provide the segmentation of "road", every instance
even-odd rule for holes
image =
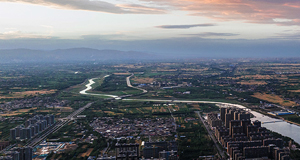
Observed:
[[[102,150],[102,156],[105,156],[105,154],[110,146],[109,142],[107,142],[107,147]]]
[[[224,158],[225,160],[225,155],[223,151],[218,144],[218,142],[215,138],[209,127],[205,122],[200,114],[200,112],[198,111],[196,111],[197,114],[204,125],[206,129],[209,134],[210,137],[213,141],[214,142],[217,149],[223,160]]]
[[[174,117],[172,112],[170,108],[170,106],[168,106],[168,109],[170,113],[172,118],[173,118],[175,130],[176,132],[177,130],[177,126],[176,121],[175,117]],[[178,137],[178,136],[177,132],[176,133],[176,137]]]
[[[243,106],[238,104],[234,104],[222,102],[208,101],[200,101],[184,100],[169,100],[153,99],[122,99],[125,101],[143,101],[148,102],[146,101],[153,102],[157,102],[174,103],[197,103],[214,104],[219,104],[219,105],[235,107],[243,109],[247,109],[247,108]]]
[[[53,133],[54,133],[60,129],[65,125],[69,123],[71,121],[78,115],[84,111],[84,110],[92,105],[92,103],[88,103],[88,104],[82,107],[75,111],[65,118],[62,119],[53,125],[51,126],[43,132],[43,133],[32,139],[24,146],[27,146],[34,147],[41,143],[47,136]]]

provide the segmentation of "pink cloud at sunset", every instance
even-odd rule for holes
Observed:
[[[253,23],[273,23],[281,25],[300,25],[299,21],[300,17],[299,15],[300,11],[300,1],[290,0],[285,1],[281,0],[173,0],[169,1],[165,0],[156,0],[157,3],[168,4],[180,10],[186,11],[190,12],[190,15],[201,16],[207,17],[215,19],[222,21],[227,21],[232,20],[243,21]],[[273,20],[277,18],[284,19],[290,20],[289,21],[281,22],[275,21]]]

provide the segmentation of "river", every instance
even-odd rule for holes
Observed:
[[[103,94],[90,93],[86,92],[92,89],[92,85],[95,83],[94,80],[99,78],[93,78],[88,80],[89,82],[86,86],[85,84],[86,88],[86,89],[83,90],[78,93],[86,95],[101,96],[105,96],[117,99],[121,99],[121,98],[115,95]],[[102,78],[105,78],[109,76],[110,75],[107,75]]]
[[[252,121],[258,120],[262,122],[262,126],[265,127],[270,130],[278,133],[291,138],[300,145],[300,135],[299,137],[300,130],[300,126],[294,125],[282,120],[269,117],[255,111],[249,110],[250,113],[254,115],[254,118],[251,118]],[[247,108],[241,105],[237,104],[233,104],[220,102],[204,101],[199,101],[179,100],[168,100],[148,99],[124,99],[122,100],[129,101],[148,101],[159,102],[180,103],[208,103],[217,104],[221,107],[227,107],[234,106],[238,108],[244,109],[248,109]],[[94,83],[94,79],[98,78],[93,78],[93,79],[89,79],[89,83],[86,85],[86,89],[83,90],[79,92],[81,94],[98,96],[96,95],[111,97],[117,99],[121,99],[120,97],[115,95],[101,94],[87,93],[87,91],[91,90]],[[107,75],[102,78],[105,78],[109,76],[110,75]]]
[[[251,118],[251,122],[252,121],[258,120],[262,122],[262,126],[265,127],[270,130],[276,132],[280,134],[291,138],[296,142],[299,144],[300,144],[300,135],[299,137],[300,130],[300,126],[294,125],[296,124],[291,124],[287,122],[280,119],[276,119],[262,114],[255,111],[249,110],[250,113],[254,115],[254,118]],[[231,104],[226,103],[225,107],[226,105],[229,106],[231,105],[235,106],[239,108],[245,109],[247,108],[241,105]]]

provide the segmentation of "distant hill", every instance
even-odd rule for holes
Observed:
[[[153,54],[131,51],[106,50],[102,50],[87,48],[72,48],[70,49],[61,49],[48,51],[38,50],[22,49],[0,50],[0,63],[27,62],[66,62],[87,61],[123,61],[136,60],[157,59],[160,57]]]

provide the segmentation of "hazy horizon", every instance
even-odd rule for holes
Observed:
[[[0,18],[0,49],[13,49],[20,48],[44,50],[50,50],[83,47],[102,50],[107,49],[155,53],[167,56],[208,57],[224,58],[237,57],[298,57],[300,48],[299,42],[300,32],[299,28],[300,22],[300,3],[295,0],[280,1],[276,0],[249,1],[245,0],[228,0],[224,1],[214,0],[209,1],[205,0],[200,1],[190,0],[162,0],[158,1],[136,0],[121,1],[117,0],[95,0],[91,1],[77,0],[63,0],[59,1],[47,0],[19,0],[13,1],[1,0],[0,11],[1,15],[5,15]]]

